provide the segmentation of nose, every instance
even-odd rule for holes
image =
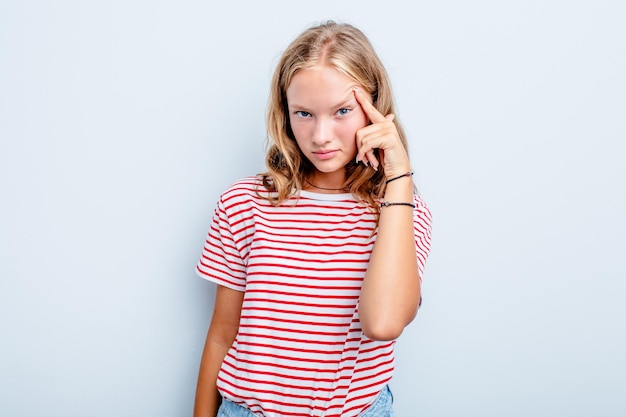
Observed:
[[[320,146],[330,142],[333,139],[332,121],[323,118],[319,118],[316,122],[313,132],[312,139],[313,144]]]

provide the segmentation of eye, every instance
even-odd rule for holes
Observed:
[[[337,115],[344,116],[350,113],[351,111],[351,109],[347,108],[342,108],[337,111]]]
[[[304,118],[309,117],[312,115],[308,112],[304,111],[296,111],[293,113],[297,116],[302,117]]]

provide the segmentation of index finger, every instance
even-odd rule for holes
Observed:
[[[374,106],[366,97],[363,93],[362,90],[357,87],[354,87],[354,93],[357,100],[363,110],[370,120],[374,123],[384,122],[386,120],[385,116],[380,113]]]

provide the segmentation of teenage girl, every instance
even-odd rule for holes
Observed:
[[[227,189],[219,199],[197,271],[200,276],[217,284],[215,305],[201,361],[194,412],[194,417],[235,416],[344,416],[392,416],[392,398],[388,386],[394,367],[394,341],[414,318],[421,302],[421,277],[430,246],[432,216],[414,189],[405,136],[394,114],[392,93],[387,73],[365,35],[353,26],[331,22],[308,29],[293,41],[281,57],[272,80],[267,120],[268,140],[267,172],[240,180]]]

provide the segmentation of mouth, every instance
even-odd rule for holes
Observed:
[[[319,150],[321,151],[316,151],[312,153],[319,159],[324,160],[332,158],[337,152],[338,154],[338,150]]]

